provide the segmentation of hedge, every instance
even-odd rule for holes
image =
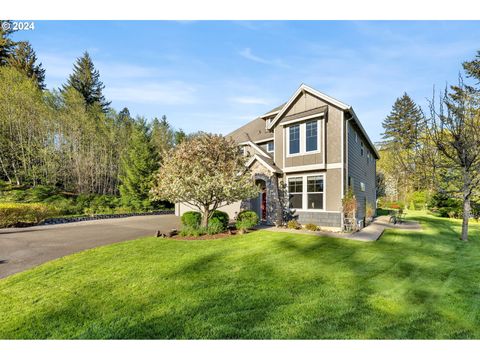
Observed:
[[[0,228],[7,227],[18,226],[35,225],[47,218],[58,215],[58,210],[52,207],[39,203],[0,203]]]

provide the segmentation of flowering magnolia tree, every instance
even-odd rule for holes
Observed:
[[[202,226],[207,227],[210,218],[216,209],[222,206],[257,196],[259,191],[245,165],[246,161],[245,156],[239,151],[238,146],[235,142],[220,135],[216,135],[204,133],[183,142],[165,156],[161,167],[156,177],[151,192],[155,200],[165,200],[175,203],[186,203],[202,212]]]

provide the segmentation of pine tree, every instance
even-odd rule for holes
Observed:
[[[15,68],[29,77],[33,79],[37,82],[39,88],[45,91],[45,71],[42,67],[42,63],[37,64],[37,58],[35,52],[31,46],[29,42],[19,42],[10,54],[7,60],[7,65]]]
[[[412,191],[418,190],[419,186],[419,176],[417,154],[421,148],[420,139],[423,135],[425,131],[425,120],[422,111],[405,92],[401,97],[396,100],[389,115],[385,119],[382,124],[384,128],[383,139],[385,140],[382,147],[390,155],[388,162],[393,162],[387,166],[384,160],[379,162],[379,167],[386,166],[385,171],[385,175],[391,183],[397,184],[396,197],[402,197],[404,201]]]
[[[152,143],[156,150],[157,154],[161,157],[168,151],[174,147],[175,139],[175,132],[169,124],[165,115],[163,115],[161,120],[154,118],[152,124]]]
[[[119,188],[123,204],[127,207],[138,210],[147,210],[151,207],[151,203],[149,199],[149,192],[152,185],[153,176],[158,167],[158,163],[156,155],[151,142],[151,135],[148,127],[144,119],[138,119],[133,126],[128,145],[121,157],[121,169],[119,179],[121,183]]]
[[[480,50],[478,50],[476,56],[473,60],[469,61],[465,61],[462,65],[467,77],[475,79],[477,81],[476,84],[479,85],[480,83]],[[480,88],[475,90],[480,91]]]
[[[14,32],[11,30],[11,21],[0,20],[0,66],[5,66],[10,55],[16,45],[16,42],[12,41],[9,37],[10,34]],[[4,23],[10,24],[9,30],[4,30]]]
[[[382,124],[384,129],[383,137],[386,141],[386,144],[395,144],[406,150],[411,150],[417,145],[418,137],[424,126],[424,118],[420,109],[410,97],[405,92],[402,97],[398,98],[395,102],[389,115],[385,119]]]
[[[69,77],[66,85],[62,86],[64,91],[67,87],[72,87],[82,94],[88,107],[95,104],[99,104],[104,112],[106,112],[111,102],[107,102],[102,92],[105,87],[103,83],[100,80],[100,75],[98,70],[96,70],[90,55],[85,51],[82,57],[77,59],[76,64],[75,62],[73,72]]]

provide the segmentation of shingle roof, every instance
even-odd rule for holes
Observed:
[[[262,117],[273,112],[277,112],[281,110],[284,106],[287,103],[284,103],[274,108],[262,115]]]
[[[240,143],[244,142],[249,141],[257,142],[263,140],[273,137],[273,132],[267,132],[265,124],[265,120],[260,118],[256,118],[245,125],[225,136],[227,137],[231,137],[235,142]]]

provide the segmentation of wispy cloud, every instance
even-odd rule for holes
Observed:
[[[235,103],[242,104],[267,105],[272,104],[272,100],[260,97],[246,96],[240,97],[236,97],[230,98],[230,101]]]
[[[281,59],[269,59],[263,58],[254,54],[250,48],[243,48],[239,53],[239,55],[247,59],[255,62],[269,65],[273,65],[281,67],[289,67],[288,65],[284,63]]]
[[[106,87],[105,89],[106,97],[112,100],[122,102],[127,102],[144,104],[173,105],[190,104],[196,101],[196,88],[190,84],[177,81],[165,83],[141,83],[129,84]]]

